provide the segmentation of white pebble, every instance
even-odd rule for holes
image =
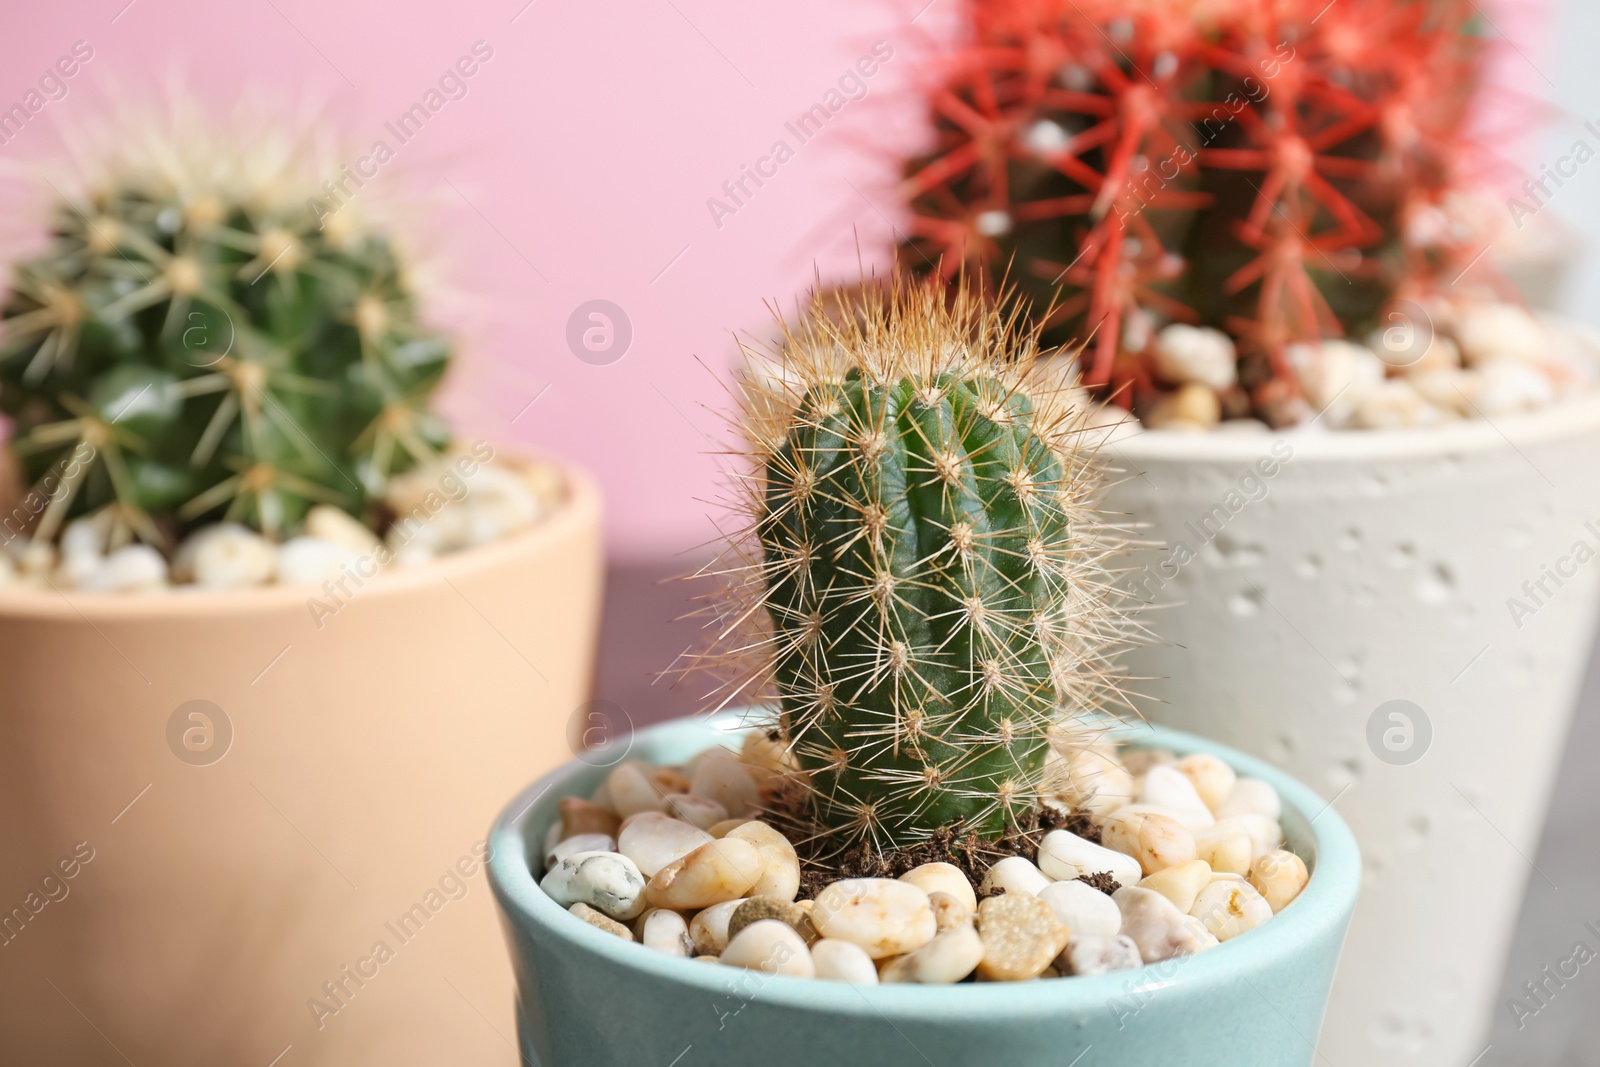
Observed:
[[[292,539],[282,545],[278,552],[276,563],[276,579],[282,585],[320,585],[327,581],[337,581],[342,575],[349,573],[359,579],[365,579],[355,567],[362,557],[345,546],[307,536],[301,536]],[[370,570],[376,563],[370,560],[366,567]]]
[[[1126,935],[1079,936],[1075,934],[1058,960],[1066,973],[1077,976],[1090,976],[1138,968],[1143,964],[1138,946]]]
[[[729,940],[728,927],[734,911],[747,899],[743,897],[716,904],[699,911],[690,922],[689,930],[696,952],[702,955],[717,955],[725,948]]]
[[[886,984],[952,984],[960,981],[972,973],[984,957],[985,946],[977,930],[970,925],[956,927],[937,935],[921,948],[893,960],[882,970],[881,981]]]
[[[532,524],[540,514],[539,504],[530,488],[515,474],[485,466],[467,480],[469,491],[465,501],[466,546],[478,546],[496,543]]]
[[[248,588],[267,584],[273,580],[277,567],[277,547],[261,535],[239,524],[225,523],[201,529],[185,540],[173,557],[174,574],[201,587],[223,589]]]
[[[360,521],[340,507],[319,503],[308,511],[303,530],[306,535],[324,541],[342,546],[359,555],[376,555],[379,549],[379,541],[376,534]]]
[[[434,552],[445,552],[500,541],[534,522],[540,513],[538,501],[526,483],[514,473],[480,465],[471,475],[462,474],[460,458],[430,464],[391,479],[385,493],[385,504],[400,517],[387,536],[396,552],[418,545]]]
[[[1546,374],[1534,366],[1511,360],[1496,360],[1481,368],[1481,381],[1475,396],[1476,412],[1487,418],[1537,410],[1553,404],[1556,399],[1555,385]]]
[[[1309,881],[1309,874],[1303,859],[1291,852],[1276,850],[1262,856],[1251,865],[1248,873],[1250,883],[1268,903],[1275,915],[1296,898]]]
[[[1281,801],[1275,789],[1265,780],[1250,778],[1242,778],[1237,781],[1231,794],[1217,811],[1217,817],[1221,819],[1242,815],[1261,815],[1273,820],[1281,818]]]
[[[1149,876],[1139,883],[1141,887],[1154,890],[1166,897],[1181,911],[1187,913],[1192,907],[1198,895],[1211,881],[1213,873],[1207,862],[1197,860],[1164,869]]]
[[[578,852],[561,860],[541,879],[540,888],[564,908],[578,902],[589,905],[612,919],[625,920],[637,917],[645,909],[645,880],[636,865],[624,855],[606,852]]]
[[[647,878],[652,877],[663,868],[687,855],[712,839],[708,833],[689,824],[657,812],[644,812],[630,818],[624,824],[618,835],[618,851],[630,858]]]
[[[1165,868],[1188,862],[1196,858],[1196,846],[1193,834],[1175,819],[1163,814],[1117,812],[1101,827],[1104,846],[1137,859],[1143,873],[1148,875]]]
[[[1208,946],[1203,926],[1197,931],[1194,923],[1168,899],[1155,891],[1135,886],[1123,886],[1112,896],[1122,913],[1121,932],[1131,938],[1138,947],[1141,959],[1148,964],[1199,951]]]
[[[756,847],[747,841],[726,838],[711,840],[657,871],[650,879],[647,894],[651,905],[678,910],[693,910],[747,895],[762,870],[762,863]]]
[[[1055,881],[1040,892],[1039,898],[1049,905],[1059,919],[1069,930],[1072,937],[1111,937],[1120,931],[1121,913],[1111,896],[1082,881]]]
[[[1214,871],[1244,875],[1250,868],[1254,852],[1250,835],[1243,833],[1234,833],[1218,837],[1196,836],[1197,858],[1206,862]]]
[[[1437,425],[1448,420],[1446,414],[1426,401],[1408,378],[1393,378],[1380,383],[1357,400],[1350,422],[1352,427],[1375,430],[1402,429]]]
[[[1237,380],[1236,347],[1228,335],[1213,328],[1174,323],[1163,328],[1156,336],[1154,350],[1154,366],[1160,376],[1172,382],[1198,382],[1220,391],[1232,386]]]
[[[1392,319],[1389,328],[1376,330],[1367,339],[1368,345],[1387,366],[1404,372],[1408,377],[1460,368],[1461,362],[1459,350],[1454,341],[1436,332],[1430,331],[1425,332],[1408,328],[1411,324]]]
[[[695,762],[689,791],[692,795],[709,798],[721,804],[732,818],[748,816],[760,808],[760,797],[756,784],[748,769],[734,752],[718,748],[703,753]]]
[[[834,882],[819,893],[812,909],[812,924],[823,937],[849,941],[861,947],[875,960],[913,951],[930,942],[938,929],[927,893],[912,884],[889,879],[857,878]]]
[[[581,852],[618,852],[616,841],[609,835],[601,833],[583,833],[564,838],[560,836],[561,823],[557,822],[552,828],[556,840],[548,841],[544,853],[544,863],[547,870],[566,858]]]
[[[707,831],[716,824],[728,820],[726,808],[718,802],[709,798],[695,796],[688,794],[671,794],[665,800],[665,810],[668,815]]]
[[[1040,118],[1031,124],[1024,133],[1024,142],[1030,151],[1039,156],[1047,159],[1064,151],[1071,143],[1072,137],[1065,128],[1048,118]]]
[[[899,880],[915,885],[930,895],[934,892],[944,892],[954,898],[969,911],[975,911],[977,907],[976,894],[965,874],[955,865],[944,862],[932,862],[923,864],[901,875]]]
[[[1039,868],[1052,879],[1067,880],[1108,871],[1114,879],[1124,885],[1132,885],[1142,877],[1142,871],[1137,860],[1125,854],[1083,839],[1065,830],[1053,830],[1045,836],[1039,848]]]
[[[54,544],[31,539],[14,538],[4,546],[13,559],[18,580],[25,584],[41,587],[46,586],[45,579],[56,565],[57,551]]]
[[[666,806],[665,801],[666,794],[650,776],[650,766],[642,761],[634,760],[625,760],[614,768],[607,777],[606,787],[613,809],[625,819],[643,812],[663,812]]]
[[[56,569],[55,582],[70,588],[81,588],[104,566],[104,560],[101,556],[80,551],[72,553],[62,552]]]
[[[1176,764],[1153,766],[1145,775],[1138,800],[1139,803],[1154,805],[1185,811],[1197,811],[1207,819],[1212,819],[1209,807],[1204,802],[1190,777]]]
[[[1542,324],[1525,309],[1511,304],[1474,302],[1458,307],[1453,331],[1464,362],[1471,368],[1501,360],[1512,360],[1530,362],[1540,359],[1549,343]]]
[[[1035,864],[1021,856],[1007,856],[990,867],[981,881],[980,889],[986,895],[996,890],[1000,890],[1038,895],[1051,881]]]
[[[807,978],[815,977],[815,970],[809,949],[798,933],[788,924],[776,919],[762,919],[748,925],[730,940],[720,955],[720,962],[725,965],[760,971],[770,974]]]
[[[929,893],[929,898],[935,917],[937,930],[941,933],[957,926],[969,926],[973,924],[976,907],[969,907],[961,900],[941,890],[936,890]]]
[[[798,891],[800,882],[800,866],[796,851],[785,836],[770,826],[759,821],[749,821],[729,831],[724,838],[747,841],[757,848],[761,869],[747,893],[752,896],[763,896],[785,901],[793,901]]]
[[[1199,919],[1210,933],[1220,941],[1224,942],[1263,924],[1272,918],[1273,910],[1266,900],[1247,881],[1230,879],[1212,882],[1200,891],[1188,914]]]
[[[75,519],[66,525],[61,534],[59,544],[64,566],[69,559],[77,558],[96,561],[105,554],[108,544],[109,527],[107,521],[111,513],[107,511]]]
[[[688,924],[679,913],[665,909],[653,909],[644,915],[640,924],[640,940],[645,946],[672,956],[687,958],[694,954],[694,945],[689,933]]]
[[[145,544],[130,544],[114,551],[78,582],[77,589],[89,592],[141,592],[164,588],[167,584],[167,563],[157,550]]]
[[[1134,794],[1133,776],[1111,755],[1093,750],[1080,750],[1066,755],[1066,787],[1061,794],[1071,806],[1094,815],[1105,815],[1132,801]]]
[[[1330,340],[1315,344],[1291,344],[1286,351],[1287,358],[1306,398],[1314,410],[1324,412],[1321,423],[1330,428],[1341,428],[1347,425],[1361,400],[1384,381],[1386,373],[1384,364],[1373,352],[1363,346],[1340,340]]]
[[[1136,802],[1117,809],[1113,814],[1120,818],[1128,818],[1137,815],[1160,815],[1170,819],[1191,832],[1202,830],[1214,824],[1217,818],[1203,805],[1180,808],[1165,805],[1141,802]]]
[[[837,939],[821,938],[810,947],[816,979],[840,981],[858,985],[879,985],[879,975],[873,960],[861,947],[851,942]]]
[[[1147,428],[1193,433],[1204,432],[1219,424],[1222,412],[1220,399],[1212,389],[1197,382],[1189,382],[1179,386],[1174,392],[1161,396],[1144,417]]]
[[[1439,369],[1410,374],[1406,376],[1419,396],[1436,408],[1462,418],[1475,417],[1478,396],[1484,386],[1481,372],[1458,369]]]
[[[1179,760],[1171,766],[1188,778],[1201,802],[1213,813],[1231,794],[1237,779],[1236,771],[1224,761],[1215,756],[1204,753],[1194,753]]]
[[[1196,833],[1197,851],[1202,840],[1208,843],[1242,834],[1250,839],[1250,856],[1253,860],[1280,847],[1283,841],[1282,829],[1276,819],[1257,814],[1222,817],[1214,826]]]

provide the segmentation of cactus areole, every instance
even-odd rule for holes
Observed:
[[[842,323],[817,310],[780,353],[784,381],[752,404],[760,470],[753,508],[760,562],[754,566],[758,600],[770,622],[771,676],[781,710],[779,726],[801,769],[818,821],[849,838],[900,846],[955,823],[993,837],[1030,815],[1038,802],[1053,723],[1091,698],[1100,597],[1094,560],[1100,536],[1082,506],[1091,481],[1063,393],[1036,374],[1030,346],[1003,321],[963,295],[951,311],[928,289],[898,290],[882,305],[852,307]]]

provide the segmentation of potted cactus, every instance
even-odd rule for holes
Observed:
[[[529,1063],[694,1059],[698,1063],[966,1062],[1119,1064],[1232,1064],[1244,1046],[1263,1062],[1307,1065],[1355,893],[1359,861],[1347,830],[1308,789],[1254,761],[1188,736],[1134,733],[1131,749],[1097,712],[1114,693],[1105,658],[1127,636],[1106,565],[1118,542],[1094,513],[1097,473],[1070,393],[1036,359],[1032,335],[972,297],[920,286],[830,307],[820,300],[754,375],[741,421],[749,467],[736,473],[749,536],[717,568],[732,580],[713,632],[737,662],[719,702],[752,701],[744,713],[666,725],[601,748],[531,787],[507,808],[491,835],[491,874],[519,978],[519,1030]]]
[[[94,1059],[101,1038],[71,1022],[78,1007],[133,1057],[183,1063],[266,1061],[291,1041],[306,1062],[351,1062],[399,1041],[395,1026],[436,996],[399,982],[322,1033],[305,1002],[458,857],[471,854],[483,808],[504,800],[531,761],[554,761],[589,683],[600,571],[597,496],[584,474],[564,464],[453,437],[430,403],[456,345],[428,322],[419,271],[381,212],[364,201],[323,213],[319,156],[251,114],[222,125],[185,113],[160,126],[122,125],[73,184],[54,179],[44,247],[13,262],[0,319],[0,391],[16,484],[0,519],[0,674],[7,680],[0,755],[0,887],[6,899],[0,1028],[24,1058]],[[435,938],[490,1006],[508,981],[481,890]],[[85,838],[96,859],[72,885],[71,918],[37,911],[37,880]],[[422,1038],[439,1056],[476,1047],[481,1019]],[[271,986],[284,993],[242,1019],[237,1009]],[[273,936],[238,944],[240,924]]]
[[[1339,800],[1371,865],[1323,1049],[1336,1063],[1468,1062],[1481,1052],[1521,890],[1533,871],[1505,842],[1531,855],[1596,621],[1595,499],[1587,473],[1600,457],[1597,349],[1575,326],[1538,318],[1511,300],[1493,275],[1491,247],[1516,219],[1479,185],[1488,154],[1468,139],[1486,48],[1483,19],[1467,0],[1207,4],[965,0],[966,36],[930,79],[931,148],[909,163],[901,189],[911,217],[900,261],[915,273],[1009,272],[1031,290],[1052,339],[1088,338],[1079,364],[1123,471],[1107,506],[1141,525],[1152,546],[1133,558],[1128,590],[1167,609],[1147,619],[1163,640],[1132,651],[1125,669],[1149,679],[1150,715],[1266,757]],[[1451,878],[1464,857],[1482,874],[1465,886]],[[1503,731],[1503,708],[1515,705],[1519,729]]]

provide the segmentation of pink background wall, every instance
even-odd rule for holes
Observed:
[[[7,14],[8,32],[0,36],[0,103],[9,108],[75,41],[86,40],[96,53],[54,101],[0,151],[0,160],[22,160],[56,150],[58,124],[95,112],[114,94],[159,95],[172,71],[216,101],[251,87],[324,101],[360,154],[379,136],[398,151],[376,179],[434,204],[453,281],[473,299],[463,321],[467,345],[446,403],[463,434],[543,446],[583,463],[600,477],[608,497],[610,546],[618,557],[658,557],[691,547],[713,535],[702,499],[715,495],[717,461],[709,455],[726,398],[719,380],[734,357],[732,331],[767,327],[766,300],[791,301],[811,280],[814,262],[827,276],[855,271],[855,227],[869,259],[885,248],[889,224],[850,184],[892,214],[892,161],[875,150],[892,115],[915,110],[904,90],[913,65],[916,6],[841,0],[754,4],[735,0],[458,0],[448,3],[162,0],[97,0],[92,3],[31,4]],[[633,324],[632,347],[610,366],[576,359],[565,340],[568,318],[578,305],[598,297],[620,305]],[[409,108],[479,39],[495,53],[411,142],[401,145],[382,125]],[[895,53],[814,140],[802,145],[783,126],[818,101],[879,39]],[[797,151],[736,213],[715,220],[706,202],[782,138]]]
[[[883,261],[895,207],[893,149],[914,139],[921,108],[909,91],[923,37],[958,5],[920,0],[456,0],[450,3],[292,0],[97,0],[28,5],[10,13],[0,43],[0,110],[20,100],[54,61],[84,39],[96,52],[56,101],[0,150],[0,164],[53,151],[56,124],[95,112],[113,95],[155,95],[173,71],[219,102],[250,86],[325,102],[359,155],[381,136],[398,151],[374,182],[425,199],[450,255],[448,274],[472,301],[452,304],[467,344],[446,404],[464,435],[531,443],[572,457],[598,474],[608,497],[610,549],[619,559],[658,558],[693,547],[714,535],[703,500],[716,495],[718,411],[728,408],[721,382],[734,358],[733,331],[767,329],[766,300],[791,305],[817,268],[828,278],[854,273],[857,239],[869,263]],[[566,342],[568,316],[594,298],[612,301],[631,319],[634,340],[623,359],[593,366],[576,358]],[[447,103],[415,138],[401,146],[385,129],[480,39],[495,51],[460,99]],[[879,39],[895,53],[815,139],[803,145],[784,127],[826,94]],[[1544,61],[1537,30],[1539,3],[1509,0],[1494,6],[1496,25],[1526,46],[1523,55],[1503,54],[1497,81],[1544,94],[1528,63]],[[706,202],[782,138],[797,152],[734,214],[715,220]]]

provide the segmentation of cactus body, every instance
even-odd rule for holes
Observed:
[[[1038,804],[1052,723],[1097,701],[1104,641],[1102,533],[1085,508],[1093,480],[1060,390],[1035,377],[1031,350],[996,317],[965,296],[947,310],[939,294],[921,288],[893,293],[886,306],[862,305],[842,326],[817,311],[780,352],[784,382],[759,392],[746,414],[760,472],[751,500],[759,557],[747,574],[755,595],[742,614],[761,613],[770,629],[754,643],[769,650],[781,731],[800,766],[819,821],[845,839],[901,846],[955,823],[991,837],[1020,822]]]
[[[446,368],[451,346],[419,325],[405,265],[388,236],[355,223],[353,212],[323,219],[307,205],[320,190],[297,168],[216,168],[215,159],[247,160],[250,147],[219,139],[176,139],[144,160],[114,158],[90,174],[85,195],[58,200],[47,251],[17,265],[3,313],[4,347],[0,349],[0,408],[17,423],[12,444],[33,479],[71,469],[37,523],[35,538],[50,539],[68,516],[111,507],[124,534],[165,545],[201,520],[235,519],[274,535],[294,526],[314,502],[334,503],[362,518],[390,475],[432,455],[447,441],[444,426],[427,412],[427,401]],[[75,450],[91,462],[67,465]]]
[[[952,52],[928,99],[936,148],[911,162],[901,192],[914,214],[901,258],[914,271],[979,269],[1016,278],[1062,337],[1091,338],[1084,379],[1101,394],[1140,413],[1168,386],[1151,367],[1149,339],[1166,322],[1201,324],[1224,330],[1239,343],[1239,406],[1277,423],[1299,407],[1282,402],[1298,391],[1284,352],[1290,344],[1388,326],[1397,309],[1463,295],[1459,285],[1483,252],[1482,224],[1460,209],[1474,163],[1465,131],[1483,54],[1474,5],[1463,0],[1228,0],[1219,4],[1171,0],[964,0],[962,11],[972,40]]]

